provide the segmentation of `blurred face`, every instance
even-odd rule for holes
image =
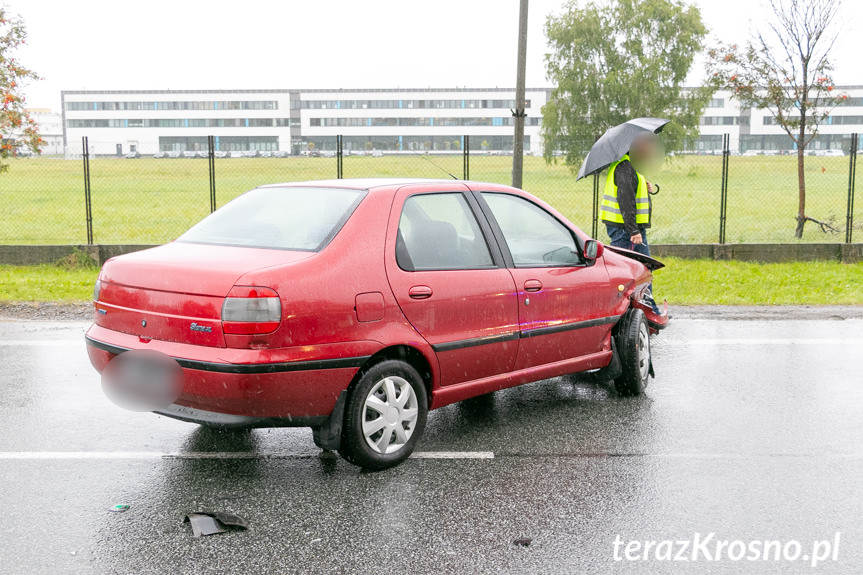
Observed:
[[[655,171],[661,167],[665,155],[664,148],[659,137],[654,134],[644,134],[635,139],[630,149],[630,157],[633,164],[637,171],[641,173],[650,173]]]

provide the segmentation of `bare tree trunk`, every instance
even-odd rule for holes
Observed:
[[[798,205],[797,224],[795,234],[795,238],[802,239],[803,235],[804,226],[807,220],[805,208],[806,198],[805,173],[804,166],[805,161],[806,123],[806,107],[807,99],[804,95],[801,111],[801,119],[797,143],[798,185]],[[806,73],[806,68],[804,65],[804,73]]]
[[[798,143],[797,156],[798,180],[798,205],[797,224],[795,234],[796,239],[802,239],[804,226],[806,221],[805,207],[806,195],[805,181],[804,160],[804,150]]]

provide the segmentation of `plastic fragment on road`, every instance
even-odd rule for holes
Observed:
[[[128,511],[130,507],[130,505],[124,504],[119,504],[112,506],[109,510],[110,512],[121,513]]]
[[[513,542],[516,546],[520,546],[525,547],[530,546],[532,542],[532,538],[522,537],[524,538],[519,538],[514,540]]]
[[[236,515],[226,513],[218,512],[199,511],[185,515],[183,522],[189,522],[191,526],[193,537],[198,537],[216,534],[225,532],[229,528],[248,529],[248,525],[244,519]]]

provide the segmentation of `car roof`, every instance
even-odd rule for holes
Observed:
[[[279,183],[263,185],[258,187],[265,188],[294,187],[325,187],[370,190],[377,188],[388,188],[419,184],[440,185],[462,184],[470,187],[471,184],[481,184],[473,181],[437,178],[392,178],[362,178],[317,180]],[[483,184],[483,186],[498,188],[509,187],[498,184]]]

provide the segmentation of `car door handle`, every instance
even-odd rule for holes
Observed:
[[[413,299],[429,299],[433,294],[431,287],[419,285],[421,286],[414,286],[409,289],[409,297]]]
[[[524,290],[527,292],[538,292],[543,288],[542,283],[538,280],[526,280],[524,284]]]

